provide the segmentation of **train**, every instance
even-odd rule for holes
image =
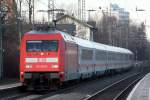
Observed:
[[[20,49],[20,80],[23,86],[29,87],[36,90],[37,89],[51,89],[51,88],[59,86],[64,83],[67,82],[74,80],[80,80],[98,76],[103,75],[107,73],[120,72],[120,71],[132,68],[134,61],[134,53],[129,50],[124,48],[116,47],[95,42],[86,40],[73,36],[69,35],[68,33],[56,30],[42,31],[37,31],[36,30],[25,33],[23,37],[22,37]]]

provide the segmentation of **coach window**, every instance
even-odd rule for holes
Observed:
[[[118,57],[117,59],[118,56],[117,55],[119,54],[115,53],[114,56],[114,60],[117,61]]]
[[[120,53],[117,53],[117,61],[121,60],[120,59]]]
[[[110,62],[111,58],[111,53],[109,51],[108,55],[108,59]]]
[[[129,55],[130,60],[132,60],[132,55]]]
[[[126,60],[128,60],[128,54],[126,54]]]
[[[121,62],[122,60],[122,53],[119,54],[120,60]]]
[[[124,62],[125,58],[125,54],[122,54],[122,59]]]
[[[116,60],[115,59],[115,53],[112,53],[112,61]]]
[[[124,54],[124,62],[126,59],[126,54]]]
[[[112,53],[110,51],[108,54],[108,60],[111,61],[112,59]]]
[[[130,55],[128,53],[128,60],[130,60]]]
[[[111,51],[110,58],[112,62],[113,60],[113,53]]]
[[[92,60],[93,58],[93,51],[92,50],[82,49],[82,53],[81,56],[82,60]]]
[[[99,51],[101,50],[98,51],[97,49],[96,54],[96,60],[99,61],[101,60],[102,61],[106,60],[106,52],[104,51]]]

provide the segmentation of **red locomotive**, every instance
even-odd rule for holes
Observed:
[[[41,32],[39,31],[32,31],[27,33],[23,36],[21,45],[20,54],[20,79],[24,86],[32,87],[34,89],[48,89],[61,84],[70,80],[82,79],[87,78],[94,76],[98,76],[107,72],[112,72],[120,71],[123,69],[127,69],[131,67],[133,63],[133,53],[130,51],[126,49],[115,47],[97,43],[90,41],[85,40],[75,37],[69,35],[69,34],[59,31],[54,30],[54,31]]]

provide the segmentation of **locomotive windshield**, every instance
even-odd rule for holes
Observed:
[[[58,51],[58,40],[35,40],[31,41],[32,40],[26,42],[26,51],[29,52],[43,52],[46,51],[44,52],[52,51],[56,51],[54,52]]]

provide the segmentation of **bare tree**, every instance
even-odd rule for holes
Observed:
[[[134,24],[130,25],[130,30],[129,37],[128,42],[129,40],[129,49],[130,49],[136,54],[137,51],[137,56],[138,60],[144,60],[148,58],[147,55],[148,51],[147,53],[147,44],[148,42],[146,38],[145,27],[144,23],[141,23],[141,25],[138,25],[138,26]]]

